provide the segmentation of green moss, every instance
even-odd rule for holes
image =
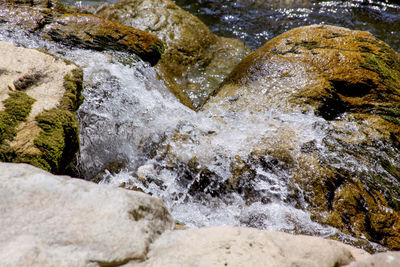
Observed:
[[[61,100],[59,108],[71,111],[76,111],[83,101],[83,97],[81,93],[83,89],[82,83],[83,77],[83,73],[81,69],[74,69],[72,72],[64,76],[64,84],[63,84],[66,91],[62,99]]]
[[[383,79],[390,79],[394,81],[398,81],[400,77],[399,72],[392,69],[388,65],[383,59],[378,56],[372,53],[368,53],[365,58],[363,63],[360,65],[363,67],[379,74],[379,76]]]
[[[319,48],[318,43],[319,42],[313,41],[302,41],[298,43],[296,43],[296,45],[301,46],[307,49],[308,50],[312,50],[318,48]]]
[[[11,150],[9,145],[7,141],[11,141],[17,133],[16,128],[21,122],[25,121],[31,110],[32,106],[35,101],[34,99],[30,97],[24,92],[14,92],[9,94],[9,98],[3,101],[3,103],[5,110],[0,113],[0,161],[12,161],[15,157],[15,153]]]
[[[153,50],[154,50],[161,56],[164,52],[165,50],[164,43],[161,41],[154,43],[150,45],[150,49]]]
[[[3,144],[5,140],[12,140],[16,133],[16,128],[21,122],[25,121],[31,110],[32,106],[35,101],[34,99],[30,97],[24,92],[14,92],[9,94],[9,98],[3,101],[3,103],[5,110],[0,113],[0,144]]]
[[[66,91],[61,99],[60,103],[56,109],[46,110],[39,114],[35,119],[42,130],[39,135],[34,141],[34,145],[41,151],[41,155],[28,155],[19,161],[28,163],[56,174],[60,174],[65,173],[72,161],[76,153],[79,149],[79,136],[78,123],[74,112],[78,109],[79,105],[83,102],[83,97],[81,93],[83,89],[82,83],[83,77],[82,69],[75,69],[64,77],[64,87]]]
[[[52,109],[43,112],[35,118],[39,126],[42,130],[39,135],[34,141],[35,146],[42,152],[41,159],[35,158],[35,163],[32,159],[28,159],[35,165],[37,164],[53,173],[60,173],[69,165],[79,147],[78,125],[77,120],[74,114],[67,110],[63,110]]]
[[[377,110],[377,113],[384,119],[399,126],[400,126],[400,108],[390,108],[382,107]]]

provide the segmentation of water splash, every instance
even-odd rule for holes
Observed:
[[[334,136],[338,141],[344,134],[331,132],[333,128],[329,123],[309,112],[292,109],[286,112],[273,107],[256,111],[246,109],[234,111],[216,106],[206,111],[195,113],[179,103],[158,79],[154,69],[129,55],[92,52],[87,50],[71,49],[47,42],[23,32],[0,30],[0,39],[29,47],[44,47],[52,53],[74,61],[84,69],[85,99],[78,112],[81,131],[81,146],[79,167],[83,176],[89,179],[99,173],[103,183],[139,189],[164,200],[176,220],[190,227],[222,225],[250,226],[264,229],[322,236],[341,235],[342,239],[350,238],[332,227],[320,225],[311,220],[302,191],[292,180],[294,174],[290,161],[299,157],[307,145],[311,145],[313,150],[321,151],[327,161],[331,161],[339,167],[360,170],[363,166],[356,157],[341,158],[328,145],[339,147],[329,136]],[[124,162],[114,171],[107,166],[116,162]],[[389,158],[384,153],[393,153],[397,151],[379,152],[378,157]],[[118,59],[122,58],[129,59],[128,64]],[[381,167],[376,169],[388,176]],[[371,145],[371,154],[377,153]],[[258,148],[264,153],[257,154]]]

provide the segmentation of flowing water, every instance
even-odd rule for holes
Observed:
[[[222,225],[249,226],[265,229],[323,236],[335,236],[348,241],[353,239],[341,233],[337,229],[319,224],[311,220],[301,189],[290,182],[294,174],[272,156],[265,155],[261,160],[250,157],[253,149],[261,145],[273,147],[290,146],[294,157],[308,144],[325,153],[324,159],[350,171],[363,171],[364,166],[350,155],[343,159],[327,147],[333,146],[340,150],[340,144],[332,143],[332,127],[323,119],[310,112],[302,112],[295,110],[284,112],[278,107],[270,107],[264,111],[252,112],[246,110],[235,112],[222,109],[216,104],[206,111],[197,113],[180,104],[157,77],[154,69],[129,55],[102,53],[68,48],[38,39],[28,34],[3,27],[0,31],[0,38],[27,47],[43,47],[51,52],[74,61],[83,68],[85,84],[84,101],[78,112],[80,127],[81,148],[78,167],[81,175],[87,178],[95,177],[102,183],[139,189],[164,200],[175,219],[181,224],[191,227]],[[360,1],[244,1],[177,1],[180,5],[203,19],[216,34],[243,39],[254,50],[273,37],[293,27],[317,23],[331,24],[370,31],[396,49],[400,50],[400,6],[372,1],[367,6]],[[247,166],[253,175],[233,191],[227,186],[234,177],[231,172],[233,164]],[[398,153],[388,146],[384,153],[366,147],[376,157],[389,158],[385,153]],[[287,144],[281,144],[282,128],[287,133],[295,132],[295,137],[287,139]],[[390,182],[396,181],[377,165],[376,169]],[[277,95],[285,90],[285,84],[276,84]],[[291,82],[299,84],[303,82],[301,73]],[[129,65],[120,59],[130,57]]]

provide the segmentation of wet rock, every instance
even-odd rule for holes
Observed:
[[[76,65],[37,50],[17,47],[5,42],[0,42],[0,55],[2,59],[0,63],[0,157],[1,161],[14,162],[25,162],[55,173],[62,173],[67,171],[79,148],[78,125],[75,112],[82,100],[81,94],[82,86],[82,70]]]
[[[275,98],[269,100],[276,102],[282,100],[286,106],[301,105],[302,109],[312,108],[319,115],[328,120],[333,120],[345,112],[370,113],[380,108],[389,107],[395,108],[399,99],[398,90],[400,62],[399,55],[387,45],[367,32],[353,31],[338,27],[313,25],[315,26],[297,28],[280,35],[268,42],[261,48],[247,56],[232,72],[218,92],[218,96],[232,95],[237,93],[239,87],[248,91],[252,89],[251,85],[265,83],[266,78],[292,79],[297,78],[300,83],[293,93],[289,91],[285,92],[283,88],[268,88],[264,95],[271,95]],[[301,80],[297,77],[300,73],[307,76]],[[286,94],[281,97],[273,95],[275,93]],[[299,74],[293,72],[297,68]]]
[[[270,232],[249,228],[218,227],[193,230],[176,231],[167,233],[151,245],[147,260],[138,265],[128,264],[128,266],[194,266],[307,266],[343,266],[353,261],[355,255],[358,255],[355,249],[350,249],[339,242],[308,236],[297,236],[279,232]]]
[[[119,188],[114,188],[64,176],[56,176],[35,167],[25,164],[0,163],[0,194],[2,198],[0,205],[2,212],[0,219],[0,266],[118,266],[132,260],[141,261],[145,260],[149,245],[164,231],[173,229],[175,225],[165,206],[161,201],[144,194]]]
[[[158,39],[152,35],[140,30],[129,27],[91,15],[83,14],[67,14],[53,20],[50,24],[46,25],[43,31],[43,36],[55,41],[60,42],[73,47],[81,47],[100,51],[107,50],[123,51],[136,54],[142,59],[153,65],[157,63],[163,51],[163,43]]]
[[[20,27],[31,32],[36,32],[44,38],[59,42],[72,47],[77,47],[101,51],[105,50],[120,51],[136,54],[143,60],[148,62],[152,65],[156,64],[160,58],[164,50],[162,42],[154,36],[145,32],[97,17],[92,15],[84,14],[77,14],[75,10],[67,8],[55,1],[10,1],[0,3],[0,24],[5,24],[11,27]]]
[[[165,43],[165,52],[157,66],[161,75],[172,92],[180,99],[182,103],[192,108],[198,108],[206,97],[214,90],[250,50],[240,41],[228,38],[221,38],[214,35],[199,19],[185,11],[169,0],[142,0],[138,1],[122,0],[112,4],[104,4],[96,10],[95,14],[131,27],[140,29],[155,35]]]
[[[287,172],[292,174],[291,179],[304,190],[306,201],[311,205],[307,208],[315,215],[314,220],[334,226],[346,233],[356,237],[363,237],[393,249],[400,249],[400,205],[399,147],[400,134],[399,111],[400,103],[400,56],[387,45],[367,32],[355,31],[332,26],[312,25],[291,30],[267,42],[263,47],[247,56],[232,72],[215,95],[203,108],[204,112],[222,113],[221,110],[236,113],[247,111],[255,113],[275,109],[288,114],[299,112],[306,114],[310,112],[319,116],[322,120],[311,125],[312,129],[320,129],[325,135],[318,144],[313,141],[301,145],[298,139],[301,134],[294,129],[278,129],[277,140],[272,147],[267,147],[268,139],[254,147],[253,155],[257,157],[272,156],[279,162],[283,163]]]
[[[53,18],[66,13],[76,13],[76,11],[70,8],[64,6],[58,2],[53,0],[9,0],[5,1],[0,1],[0,25],[5,24],[11,26],[17,26],[22,28],[28,31],[33,32],[40,30],[47,24],[51,22]]]
[[[0,25],[3,24],[13,25],[21,27],[26,30],[33,32],[41,29],[44,25],[50,21],[52,17],[52,13],[50,9],[41,7],[33,7],[29,6],[17,5],[9,2],[5,2],[1,1],[0,4]]]

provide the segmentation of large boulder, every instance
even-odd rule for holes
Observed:
[[[35,167],[25,164],[0,163],[0,208],[2,212],[0,219],[0,266],[118,266],[131,261],[145,261],[150,244],[164,231],[173,229],[174,223],[165,206],[161,201],[141,193],[118,188],[112,188],[106,185],[99,185],[79,179],[74,179],[67,176],[55,176]]]
[[[368,257],[363,257],[362,259],[352,262],[348,265],[345,266],[352,267],[375,267],[379,266],[386,267],[395,267],[399,266],[400,260],[400,252],[387,252],[383,253],[379,253],[372,255]]]
[[[82,86],[82,70],[74,64],[37,50],[18,47],[6,42],[0,42],[0,99],[0,160],[11,162],[26,162],[55,173],[61,173],[67,171],[79,148],[78,125],[75,113],[82,100],[81,94]]]
[[[308,267],[312,266],[319,267],[343,266],[355,260],[355,257],[365,258],[368,254],[360,250],[350,248],[339,242],[315,237],[296,235],[278,232],[271,232],[248,228],[220,227],[208,228],[170,232],[165,234],[150,246],[147,260],[142,263],[128,266],[230,266],[301,266]]]
[[[49,1],[40,0],[36,1],[4,1],[0,2],[0,24],[5,24],[12,30],[16,26],[38,34],[47,39],[62,43],[68,46],[90,49],[101,51],[105,50],[118,51],[135,54],[152,65],[156,64],[160,58],[164,50],[162,41],[157,38],[153,35],[140,30],[129,27],[91,15],[85,14],[77,14],[75,10],[63,6],[56,1]]]
[[[239,40],[217,37],[196,17],[185,11],[169,0],[122,0],[117,2],[104,4],[92,11],[96,15],[154,34],[165,43],[165,51],[158,65],[160,73],[170,90],[186,105],[192,108],[199,107],[207,96],[214,90],[250,50]]]
[[[263,47],[247,56],[233,71],[220,88],[216,94],[203,108],[204,112],[225,110],[236,113],[245,110],[255,113],[265,110],[275,110],[288,114],[299,112],[305,114],[313,113],[322,119],[309,126],[318,135],[323,133],[322,140],[300,141],[302,129],[280,128],[275,136],[277,140],[271,148],[268,138],[253,148],[252,159],[274,156],[278,165],[292,173],[291,180],[303,190],[305,199],[309,204],[308,208],[314,215],[314,219],[322,223],[331,225],[355,237],[364,236],[368,239],[394,249],[400,249],[400,165],[400,63],[400,56],[387,45],[367,32],[353,31],[343,28],[324,25],[312,25],[291,30],[267,42]]]

